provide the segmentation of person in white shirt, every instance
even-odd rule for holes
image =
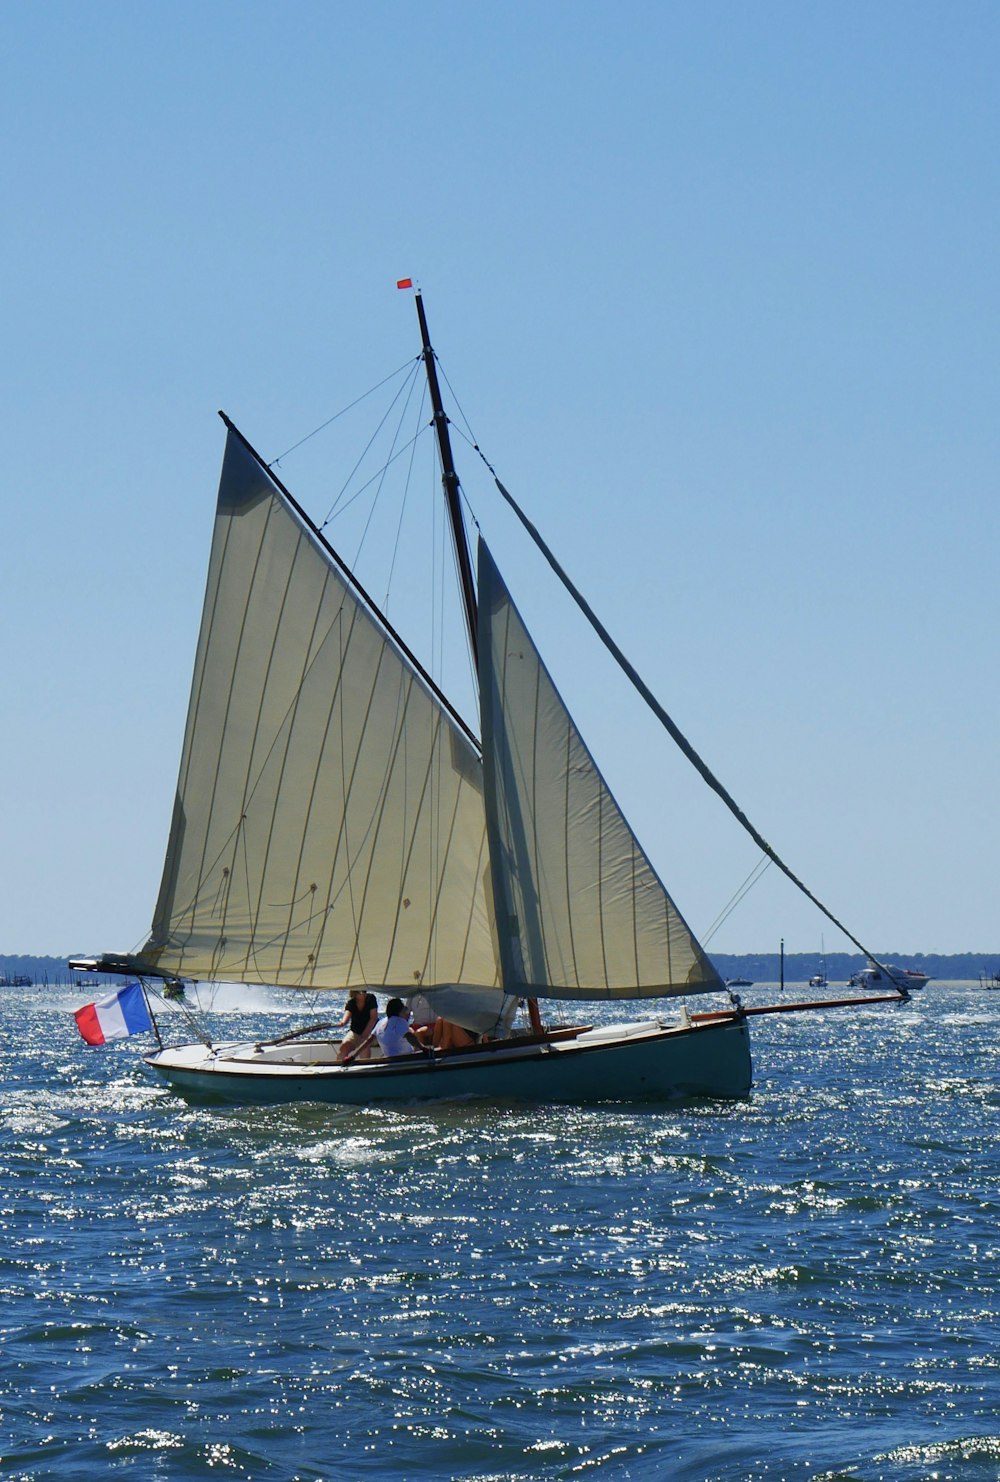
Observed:
[[[417,1053],[430,1053],[421,1043],[409,1026],[409,1010],[400,998],[392,998],[386,1005],[385,1016],[379,1020],[359,1046],[347,1059],[349,1064],[361,1053],[373,1033],[386,1058],[396,1058]]]

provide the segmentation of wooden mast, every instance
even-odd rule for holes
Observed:
[[[421,293],[417,290],[415,298],[422,341],[422,357],[425,365],[442,470],[442,483],[451,524],[474,664],[478,673],[478,606],[466,531],[461,509],[459,477],[455,468],[448,428],[449,420],[443,408],[434,354],[431,344]],[[526,999],[530,1025],[535,1034],[545,1034],[537,1002],[534,997]]]

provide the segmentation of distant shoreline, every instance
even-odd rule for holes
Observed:
[[[895,950],[876,954],[882,963],[920,969],[932,979],[951,981],[977,981],[984,971],[991,974],[1000,970],[1000,952],[996,951],[953,954],[918,953]],[[34,986],[96,986],[107,979],[81,976],[69,971],[66,957],[8,954],[0,953],[0,989]],[[823,971],[831,984],[843,982],[866,965],[861,953],[817,953],[785,953],[784,976],[788,982],[804,982]],[[709,952],[709,957],[723,979],[744,978],[754,983],[777,982],[782,972],[779,952],[730,954]]]
[[[877,958],[882,964],[919,969],[933,979],[948,981],[978,980],[983,972],[992,973],[1000,969],[1000,951],[947,954],[908,952],[896,949],[876,952]],[[784,978],[789,981],[805,981],[822,971],[830,983],[845,982],[867,964],[862,954],[836,952],[823,954],[817,951],[809,953],[786,953],[784,957]],[[780,952],[736,954],[708,953],[723,979],[741,977],[756,982],[775,982],[782,976]]]

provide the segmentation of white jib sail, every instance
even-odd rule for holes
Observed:
[[[158,906],[144,956],[180,976],[333,989],[359,985],[432,988],[436,983],[497,984],[480,759],[475,748],[354,591],[322,546],[234,433],[228,433],[206,593],[174,813]]]
[[[545,668],[485,544],[479,540],[479,652],[484,774],[500,957],[506,991],[569,999],[658,997],[721,989],[721,980],[667,894],[608,789]]]

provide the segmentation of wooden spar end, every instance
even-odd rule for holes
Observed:
[[[740,1012],[747,1016],[754,1015],[808,1011],[847,1006],[861,1006],[885,1003],[901,1003],[906,1001],[900,994],[893,994],[871,997],[797,1002],[793,1003],[778,1003],[759,1006],[743,1007]],[[721,1010],[712,1012],[692,1013],[689,1017],[696,1022],[702,1022],[731,1017],[733,1010]]]

